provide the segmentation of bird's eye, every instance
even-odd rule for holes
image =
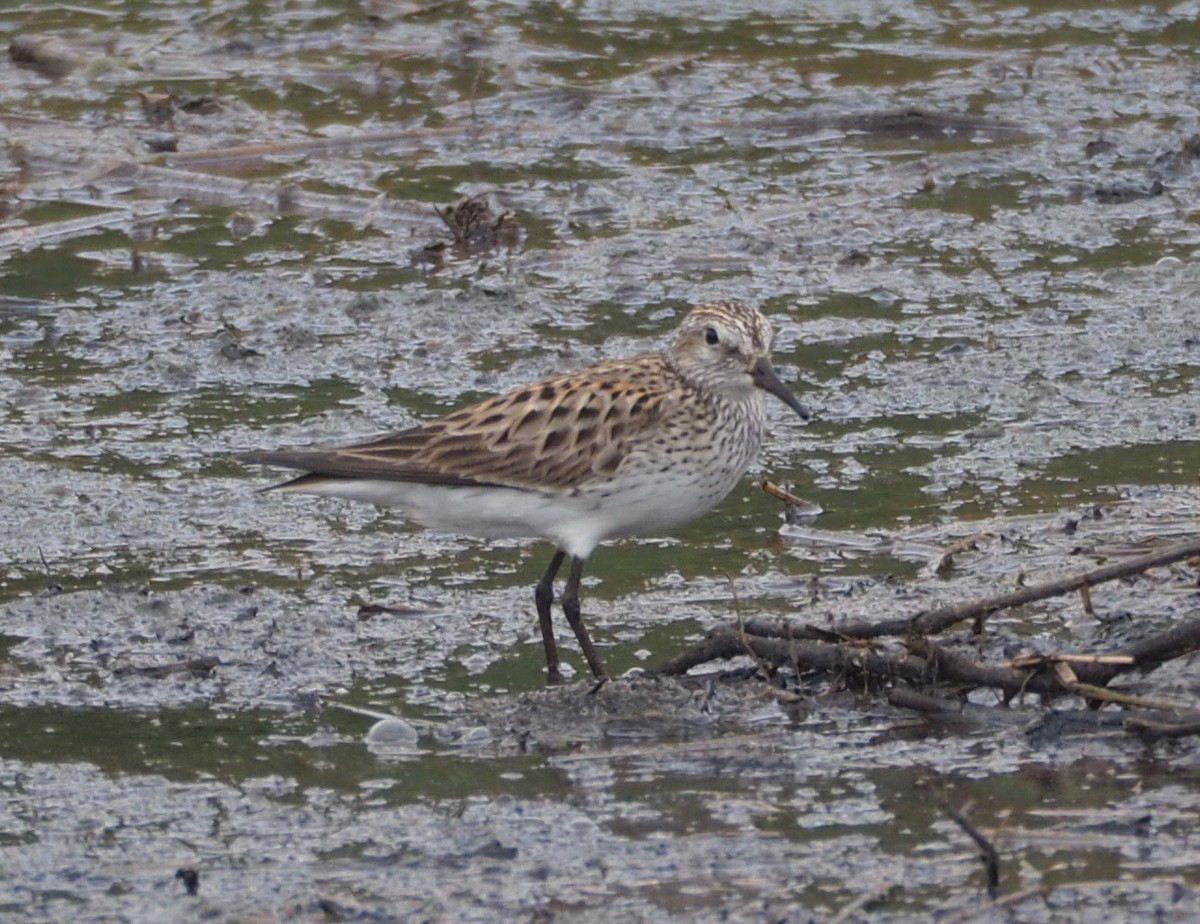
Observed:
[[[719,342],[719,336],[716,327],[711,327],[706,328],[705,335],[706,343],[710,345],[717,345]]]

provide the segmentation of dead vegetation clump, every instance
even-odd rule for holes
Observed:
[[[785,688],[815,674],[839,679],[842,684],[883,691],[892,705],[924,714],[959,713],[971,692],[982,689],[993,690],[1000,707],[1032,693],[1046,703],[1073,695],[1089,710],[1109,706],[1123,710],[1121,729],[1148,738],[1177,738],[1200,733],[1200,706],[1109,689],[1110,682],[1131,671],[1148,672],[1200,649],[1200,613],[1179,621],[1165,631],[1148,631],[1136,640],[1107,651],[1056,651],[1027,653],[1002,661],[987,661],[969,653],[987,632],[988,619],[999,612],[1065,594],[1079,593],[1086,612],[1092,611],[1092,588],[1114,581],[1135,579],[1151,569],[1178,566],[1172,580],[1200,589],[1200,540],[1190,540],[1052,581],[1024,586],[1008,593],[873,622],[856,620],[825,627],[790,621],[743,619],[714,628],[703,640],[658,668],[661,674],[680,676],[705,663],[745,656],[753,659],[758,674]],[[938,638],[962,623],[970,623],[970,638]]]

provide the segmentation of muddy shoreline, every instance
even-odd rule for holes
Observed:
[[[146,0],[121,7],[23,5],[0,13],[8,55],[0,69],[0,448],[6,528],[0,530],[0,916],[15,921],[827,921],[1190,921],[1199,883],[1196,739],[1148,740],[1124,729],[1119,706],[962,690],[959,710],[925,714],[888,704],[888,687],[815,671],[775,677],[743,658],[672,679],[641,676],[732,619],[792,620],[819,627],[902,616],[1094,567],[1197,535],[1200,312],[1196,305],[1197,135],[1191,8],[930,5],[758,4],[751,13],[706,5],[238,4]],[[774,408],[760,464],[718,511],[677,533],[599,549],[589,570],[586,619],[618,680],[591,695],[574,649],[572,683],[544,690],[531,591],[549,553],[539,546],[427,534],[373,508],[256,494],[266,478],[233,458],[244,450],[361,440],[547,374],[657,346],[691,304],[724,297],[758,301],[778,328],[777,367],[816,415],[806,427]],[[954,632],[956,650],[1004,664],[1054,650],[1108,652],[1198,616],[1194,561],[1095,589],[996,614],[984,633]],[[1112,684],[1128,696],[1194,703],[1195,664],[1185,657]],[[990,898],[975,846],[944,806],[964,810],[999,852],[997,899]],[[790,515],[757,485],[764,476],[825,511],[815,519]]]

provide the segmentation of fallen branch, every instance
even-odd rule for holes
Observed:
[[[1148,742],[1163,739],[1176,739],[1200,734],[1200,721],[1193,721],[1177,723],[1160,722],[1142,718],[1127,718],[1124,724],[1125,730],[1138,735]]]
[[[844,637],[861,639],[912,634],[925,635],[936,634],[962,621],[970,619],[981,620],[998,611],[1019,606],[1141,573],[1151,568],[1163,566],[1200,555],[1200,539],[1173,545],[1142,556],[1110,564],[1079,574],[1036,585],[1029,586],[1004,594],[920,613],[915,616],[885,620],[877,623],[853,622],[833,627],[832,631]]]
[[[835,642],[842,641],[846,638],[834,631],[809,624],[799,624],[788,622],[774,622],[757,618],[749,618],[744,621],[745,631],[749,634],[767,638],[777,638],[791,640],[805,640]]]
[[[1134,669],[1147,669],[1200,648],[1200,618],[1131,644],[1110,655],[1049,654],[1038,660],[1023,659],[1019,668],[1008,664],[986,664],[924,637],[907,639],[908,656],[899,656],[871,650],[856,643],[816,641],[798,638],[784,639],[751,634],[752,622],[738,626],[718,626],[702,641],[654,671],[669,675],[681,675],[704,663],[749,655],[770,667],[853,676],[879,681],[903,680],[920,687],[942,682],[968,688],[988,688],[1000,691],[1006,702],[1026,692],[1049,698],[1074,694],[1093,701],[1110,701],[1126,706],[1178,713],[1197,712],[1186,706],[1102,689],[1119,674]],[[908,704],[901,705],[921,711],[932,711]]]
[[[929,662],[938,679],[974,687],[987,687],[1003,691],[1006,701],[1021,693],[1030,692],[1050,697],[1072,693],[1093,701],[1106,701],[1139,708],[1173,712],[1197,712],[1193,707],[1106,690],[1104,686],[1122,673],[1135,669],[1151,669],[1168,660],[1185,655],[1200,648],[1200,618],[1186,622],[1170,630],[1126,646],[1107,656],[1086,656],[1066,654],[1051,654],[1034,663],[1024,660],[1025,667],[985,664],[924,638],[910,639],[906,644],[909,652]]]
[[[916,638],[907,643],[908,651],[930,664],[930,671],[940,681],[968,688],[984,687],[1001,691],[1006,702],[1023,693],[1035,693],[1048,697],[1065,693],[1061,679],[1051,670],[1043,668],[1020,670],[1004,665],[979,662],[960,652],[952,650],[926,639]]]
[[[887,692],[887,700],[891,705],[927,715],[961,715],[963,710],[963,702],[931,696],[905,687],[895,687]]]
[[[999,855],[991,841],[971,823],[967,815],[971,807],[970,802],[959,811],[943,801],[944,808],[949,816],[972,840],[980,851],[979,859],[984,864],[988,896],[993,900],[997,899],[999,888]]]
[[[127,665],[118,667],[113,670],[114,677],[122,677],[132,675],[139,675],[156,678],[164,678],[176,674],[189,673],[198,677],[208,677],[221,663],[220,659],[212,656],[202,656],[168,664],[150,665]]]
[[[905,657],[899,658],[851,645],[809,641],[786,641],[742,633],[731,627],[719,627],[700,643],[652,672],[670,675],[682,675],[698,665],[711,661],[749,655],[772,667],[891,679],[899,678],[920,684],[934,679],[928,675],[929,665],[919,658]]]

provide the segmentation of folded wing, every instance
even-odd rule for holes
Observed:
[[[346,479],[375,479],[448,486],[503,486],[564,494],[613,476],[644,433],[661,415],[670,390],[661,355],[647,354],[643,363],[632,365],[628,360],[597,365],[574,373],[555,377],[486,400],[423,425],[358,444],[328,450],[255,452],[240,457],[245,461],[304,470],[307,474],[277,487],[302,489],[306,482]]]

